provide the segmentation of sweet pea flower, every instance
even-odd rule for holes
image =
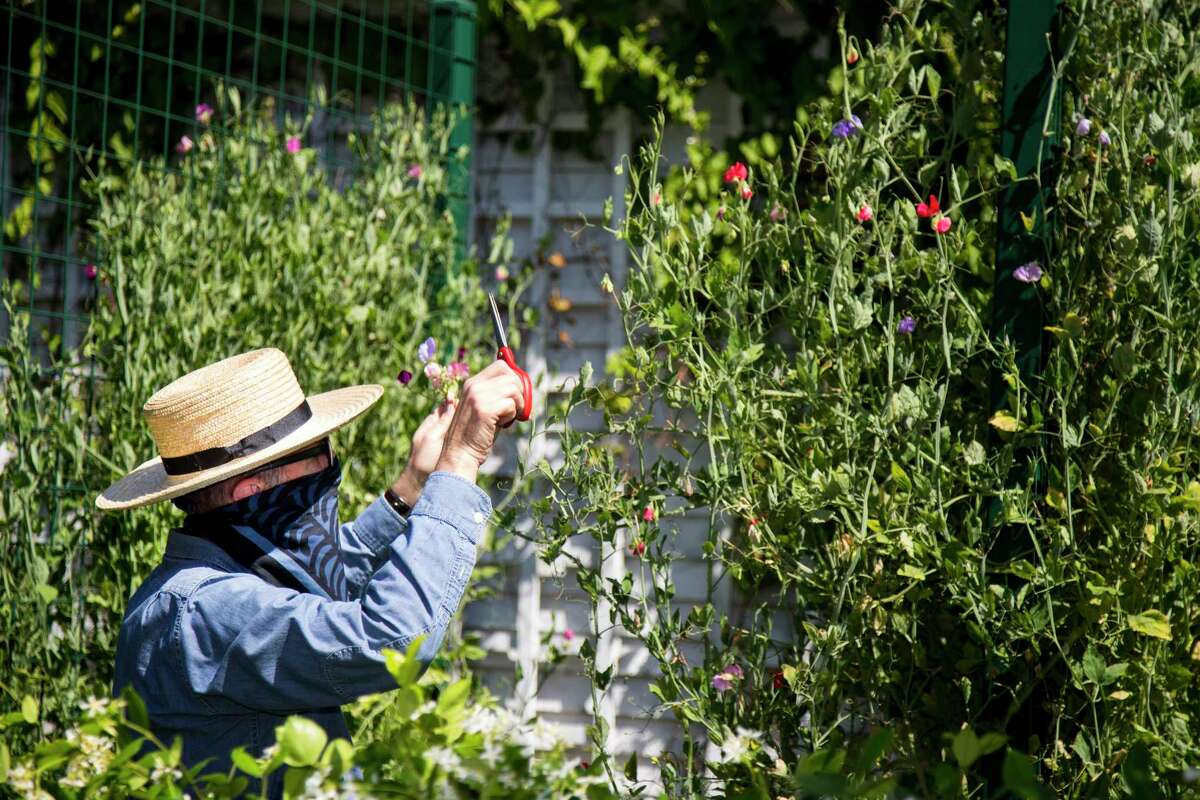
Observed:
[[[451,379],[465,378],[471,374],[468,365],[461,361],[455,361],[448,365],[446,372]]]
[[[94,263],[90,263],[84,266],[84,274],[87,279],[93,280],[97,277],[98,269]]]
[[[852,47],[848,52],[846,57],[846,61],[848,65],[854,65],[859,59],[859,53]]]
[[[648,522],[653,522],[656,518],[656,514],[654,509],[650,506],[646,506],[642,513],[642,520]]]
[[[948,232],[952,226],[952,222],[950,218],[945,216],[940,216],[934,221],[933,225],[935,230],[938,234],[944,234]]]
[[[911,315],[906,315],[897,323],[897,332],[904,335],[911,335],[915,330],[916,325],[915,320]]]
[[[456,358],[459,361],[464,361],[467,353],[467,348],[464,346],[460,346],[457,351]]]
[[[860,223],[864,223],[873,220],[873,211],[869,205],[864,204],[857,210],[856,218]]]
[[[777,222],[783,219],[786,215],[786,210],[777,204],[774,204],[768,216],[771,221]]]
[[[921,202],[916,204],[916,213],[919,218],[929,218],[934,216],[940,212],[940,205],[938,200],[935,196],[931,194],[927,203]]]
[[[741,184],[740,195],[743,200],[750,200],[754,193],[748,182],[744,182]]]
[[[410,383],[413,377],[413,373],[408,370],[401,370],[397,377],[398,382],[402,385],[406,385]]]
[[[435,389],[440,389],[443,381],[444,375],[442,368],[437,362],[431,361],[425,364],[424,372],[425,376],[430,380]]]
[[[1076,114],[1076,123],[1075,134],[1082,137],[1089,135],[1091,128],[1091,121],[1087,118]]]
[[[407,171],[407,177],[414,179],[419,179],[424,171],[419,164],[412,164]]]
[[[656,207],[661,205],[662,200],[660,192],[656,191],[651,195],[651,206]]]
[[[211,106],[206,103],[201,103],[195,106],[194,115],[197,122],[206,125],[210,123],[214,110]]]
[[[494,274],[495,280],[499,282],[506,282],[510,276],[509,271],[506,266],[501,265],[495,268]]]
[[[630,550],[632,555],[639,557],[643,556],[646,550],[646,546],[645,541],[638,539],[631,545]]]
[[[748,178],[748,170],[745,164],[739,161],[730,166],[724,174],[724,181],[727,183],[732,183],[744,181]]]
[[[436,341],[433,337],[429,337],[418,346],[418,356],[422,363],[430,362],[434,357],[436,353]]]
[[[565,641],[571,641],[575,636],[574,630],[569,627],[563,630],[562,636]]]
[[[861,130],[863,126],[860,118],[853,114],[847,119],[843,119],[834,124],[832,130],[832,135],[836,138],[843,139],[847,139],[856,134]]]
[[[1107,147],[1111,145],[1111,139],[1108,133],[1104,131],[1101,131],[1098,138],[1099,144],[1103,147]]]
[[[773,688],[777,690],[783,689],[785,685],[785,677],[782,669],[776,669],[773,673]]]
[[[1043,270],[1040,264],[1036,261],[1032,261],[1016,267],[1013,271],[1013,277],[1018,281],[1029,284],[1035,283],[1040,280],[1043,274]]]
[[[194,148],[194,142],[188,135],[182,135],[175,149],[177,153],[185,154]]]
[[[723,672],[713,676],[712,681],[712,686],[720,692],[728,691],[733,685],[735,681],[741,679],[744,673],[741,667],[736,664],[730,664]]]
[[[716,219],[720,220],[724,220],[726,210],[724,206],[719,206],[716,212]]]
[[[286,139],[286,151],[290,154],[295,154],[299,152],[301,148],[300,137],[293,136]]]

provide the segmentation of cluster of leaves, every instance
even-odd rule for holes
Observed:
[[[7,375],[0,407],[0,440],[7,456],[0,488],[4,614],[0,615],[0,640],[24,645],[4,648],[2,707],[15,708],[27,694],[50,725],[87,695],[108,692],[116,634],[127,598],[157,560],[179,512],[166,503],[132,514],[99,514],[93,505],[96,493],[154,453],[154,444],[141,417],[142,404],[157,388],[206,363],[265,345],[283,349],[309,394],[371,381],[391,387],[370,414],[335,435],[338,450],[346,455],[341,496],[347,518],[394,480],[408,457],[408,435],[430,409],[430,399],[396,383],[398,370],[414,363],[418,341],[433,335],[452,353],[462,346],[472,370],[491,360],[490,328],[460,324],[487,309],[475,256],[460,262],[458,232],[443,203],[449,163],[463,154],[449,151],[450,115],[433,116],[411,105],[384,109],[368,134],[350,137],[358,169],[349,185],[335,186],[318,151],[302,146],[308,120],[283,120],[265,110],[243,111],[231,90],[210,128],[197,123],[189,153],[103,172],[90,184],[99,206],[93,224],[98,259],[84,347],[60,359],[58,342],[41,343],[44,332],[26,310],[36,286],[12,280],[2,288],[13,331],[0,350],[0,367]]]
[[[132,691],[116,701],[91,698],[82,704],[82,719],[62,736],[46,741],[15,761],[0,743],[0,780],[21,797],[42,798],[136,797],[155,798],[232,798],[264,790],[274,796],[328,800],[340,797],[482,798],[493,797],[613,798],[598,765],[585,765],[568,756],[565,742],[540,722],[520,720],[496,704],[493,698],[469,678],[456,679],[436,668],[422,674],[417,641],[404,653],[386,650],[387,666],[400,687],[396,692],[365,698],[350,709],[358,725],[357,746],[343,739],[330,740],[323,729],[304,717],[292,716],[276,729],[276,743],[259,755],[236,749],[228,773],[212,772],[203,765],[182,765],[179,742],[161,742],[151,734],[144,705]],[[30,714],[13,713],[0,721],[4,727],[36,723],[36,709]]]
[[[1055,169],[1021,176],[996,150],[1003,67],[1004,12],[990,3],[940,4],[903,0],[876,41],[846,60],[836,91],[804,108],[782,158],[718,188],[704,175],[676,174],[683,190],[705,181],[709,203],[677,203],[661,189],[662,159],[653,143],[632,164],[631,214],[614,232],[628,242],[634,266],[616,297],[629,345],[596,386],[587,367],[556,419],[563,441],[561,466],[542,465],[550,486],[540,530],[546,558],[570,558],[593,607],[596,636],[615,624],[646,647],[661,672],[653,690],[678,721],[682,751],[660,759],[666,785],[688,795],[716,777],[730,790],[784,791],[813,758],[856,765],[877,746],[868,731],[889,729],[888,759],[867,771],[907,793],[952,797],[1007,789],[1021,796],[1152,796],[1195,776],[1198,636],[1200,473],[1196,437],[1200,420],[1200,308],[1185,300],[1200,290],[1200,150],[1194,140],[1197,28],[1193,13],[1169,3],[1067,4],[1053,82],[1068,112],[1045,133]],[[1037,268],[997,267],[998,204],[1012,185],[1046,190],[1051,235]],[[1017,345],[988,325],[998,291],[1042,311],[1051,348],[1043,370],[1019,367]],[[684,549],[679,529],[699,514],[708,517],[709,602],[688,607],[675,600],[674,571]],[[580,653],[601,692],[613,675],[587,646]],[[603,557],[594,565],[571,556],[574,536],[593,542]],[[573,423],[590,405],[606,415],[598,434]],[[740,601],[731,608],[714,602],[717,587],[732,580]],[[631,567],[623,581],[607,572],[611,558]],[[596,719],[594,745],[606,743],[603,719]]]

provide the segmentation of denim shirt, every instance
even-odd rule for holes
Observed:
[[[340,525],[339,543],[352,599],[339,602],[269,584],[231,559],[222,549],[203,539],[172,530],[163,559],[131,598],[118,637],[114,684],[116,694],[129,684],[146,703],[154,734],[167,745],[180,736],[184,763],[189,766],[211,758],[204,772],[229,771],[231,750],[240,745],[256,755],[274,743],[274,729],[290,714],[300,714],[320,724],[330,737],[350,737],[339,706],[360,696],[397,688],[380,652],[384,647],[402,650],[418,635],[427,634],[418,658],[427,665],[438,650],[452,614],[456,611],[475,563],[477,538],[492,509],[487,493],[460,477],[446,472],[432,473],[407,521],[380,497],[353,522]]]

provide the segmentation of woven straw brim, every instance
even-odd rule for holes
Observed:
[[[368,384],[343,388],[308,397],[313,416],[298,429],[270,447],[220,466],[192,474],[172,477],[167,475],[159,456],[145,462],[123,478],[105,489],[96,500],[96,505],[102,510],[118,510],[135,508],[174,498],[216,483],[308,446],[358,417],[382,396],[383,386]]]

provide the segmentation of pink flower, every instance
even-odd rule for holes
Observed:
[[[748,171],[746,165],[739,161],[730,166],[724,174],[724,182],[731,183],[745,181],[748,176]]]
[[[855,49],[851,48],[848,52],[846,57],[846,61],[848,65],[854,65],[859,59],[859,54]]]
[[[743,182],[741,186],[740,195],[743,200],[748,200],[752,197],[754,192],[750,187],[749,182]]]
[[[632,544],[630,548],[631,554],[640,558],[646,552],[646,545],[644,541],[639,539]]]
[[[775,203],[768,215],[769,220],[777,222],[785,218],[786,212],[782,207]]]
[[[177,153],[183,154],[189,152],[194,146],[194,142],[186,135],[182,135],[175,149]]]
[[[660,192],[655,191],[651,197],[651,206],[657,206],[661,205],[662,200]]]
[[[508,280],[510,276],[509,271],[506,266],[501,265],[501,266],[496,267],[494,274],[495,280],[499,282],[504,282]]]
[[[197,105],[196,104],[194,113],[196,121],[200,122],[201,124],[208,125],[210,122],[214,112],[214,109],[206,103],[201,103]]]
[[[85,277],[90,280],[93,280],[97,277],[98,271],[97,265],[90,263],[84,266],[84,271]]]
[[[562,635],[564,640],[569,642],[575,637],[575,633],[572,629],[568,627],[563,631]]]
[[[656,514],[654,510],[651,506],[646,506],[642,513],[642,517],[643,521],[650,522],[654,521],[656,517]]]
[[[443,381],[443,371],[441,366],[437,362],[431,361],[425,364],[424,372],[425,376],[430,380],[435,389],[440,389]]]
[[[301,148],[300,137],[293,136],[286,139],[286,151],[291,154],[295,154],[299,152]]]
[[[856,217],[859,222],[864,223],[873,220],[873,211],[869,205],[863,204],[857,211]]]
[[[716,675],[712,678],[712,686],[720,692],[728,691],[733,685],[735,681],[741,679],[744,673],[741,667],[736,664],[730,664],[723,672]]]
[[[470,371],[468,365],[461,361],[455,361],[448,365],[446,372],[449,378],[454,379],[465,378],[470,375]]]
[[[948,232],[952,226],[952,222],[950,218],[945,216],[940,216],[933,222],[933,227],[938,234],[944,234]]]
[[[930,194],[928,203],[923,202],[916,204],[916,212],[919,218],[931,218],[940,212],[940,206],[936,196]]]
[[[412,164],[407,171],[407,177],[414,179],[419,179],[424,171],[419,164]]]
[[[716,212],[716,219],[723,220],[725,216],[726,210],[724,206],[719,206]]]

